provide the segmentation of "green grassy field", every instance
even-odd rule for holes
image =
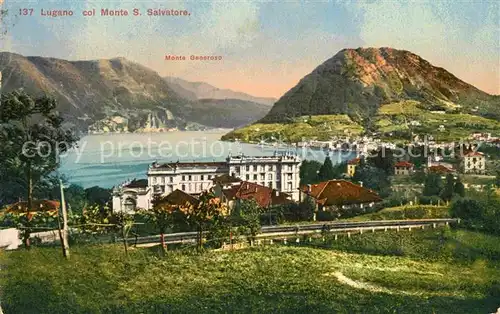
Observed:
[[[379,132],[410,131],[416,134],[430,134],[440,141],[444,141],[457,140],[467,138],[472,132],[490,132],[494,134],[500,132],[500,122],[482,117],[465,113],[449,113],[440,114],[419,108],[419,102],[415,101],[402,101],[381,106],[375,119],[375,125]],[[421,124],[415,127],[408,123],[412,121],[417,121]],[[440,125],[445,127],[445,131],[437,131]]]
[[[324,242],[319,239],[305,246],[284,246],[276,245],[229,252],[210,251],[202,254],[174,250],[162,258],[153,249],[133,249],[129,262],[125,261],[123,250],[117,245],[72,247],[71,261],[62,260],[59,248],[34,248],[30,251],[3,252],[0,256],[2,271],[0,281],[2,305],[6,313],[142,313],[492,313],[500,304],[500,255],[499,238],[470,232],[437,229],[411,232],[381,232],[339,237],[337,241],[330,237]]]
[[[295,118],[293,122],[284,124],[273,123],[271,124],[263,124],[259,123],[247,126],[224,135],[223,140],[231,140],[238,139],[245,142],[258,142],[265,138],[269,143],[272,137],[279,138],[286,142],[298,142],[303,140],[303,138],[307,139],[328,140],[333,136],[345,136],[347,131],[355,135],[363,133],[363,127],[353,121],[346,115],[321,115],[311,117],[307,116]]]
[[[413,219],[422,219],[445,218],[449,218],[449,206],[421,205],[405,205],[395,207],[385,208],[377,212],[367,214],[353,217],[347,220],[359,221],[382,220],[390,220]]]
[[[421,103],[410,100],[386,104],[380,107],[377,114],[373,117],[374,127],[373,131],[380,133],[385,140],[396,142],[400,142],[404,139],[398,137],[401,132],[409,134],[432,135],[439,141],[448,141],[466,138],[473,132],[488,132],[495,134],[500,132],[500,122],[482,117],[465,113],[458,113],[451,111],[443,114],[435,113],[421,108]],[[297,142],[306,139],[328,140],[335,136],[343,136],[348,134],[357,135],[364,133],[364,129],[361,124],[354,121],[347,115],[317,115],[298,117],[287,123],[273,123],[267,124],[257,123],[233,131],[223,136],[223,140],[238,140],[246,142],[258,142],[263,139],[280,138],[286,142]],[[451,103],[447,108],[451,110],[458,109]],[[418,121],[421,125],[412,125],[410,121]],[[442,131],[438,130],[441,124],[446,128]],[[386,135],[393,132],[397,132],[392,135]]]

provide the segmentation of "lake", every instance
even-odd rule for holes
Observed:
[[[61,157],[61,164],[60,173],[64,175],[70,183],[78,184],[85,188],[97,185],[108,189],[129,179],[139,178],[146,178],[148,166],[154,161],[163,162],[188,161],[222,161],[230,154],[236,155],[242,153],[249,156],[266,155],[272,155],[276,152],[280,153],[291,152],[300,156],[304,159],[323,161],[326,155],[325,151],[302,148],[295,148],[284,144],[273,146],[220,141],[220,137],[230,130],[219,130],[215,131],[190,131],[182,132],[111,134],[89,135],[82,138],[79,142],[77,148],[73,149],[66,155]],[[330,152],[330,156],[334,164],[355,157],[352,152]]]

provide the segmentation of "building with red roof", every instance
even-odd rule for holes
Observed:
[[[475,151],[470,151],[463,156],[461,163],[461,169],[462,167],[464,173],[477,174],[484,174],[486,170],[486,159],[483,153]]]
[[[346,209],[372,207],[376,204],[382,201],[382,199],[377,193],[372,190],[345,180],[331,180],[301,187],[301,198],[304,199],[308,197],[312,198],[316,204],[317,210],[338,209]]]
[[[41,213],[46,213],[53,216],[56,216],[60,207],[60,202],[53,200],[33,200],[32,205],[30,210],[28,211],[28,201],[21,201],[7,206],[5,212],[8,213],[17,213],[15,214],[28,213],[28,220],[36,214]]]
[[[265,208],[275,205],[281,205],[293,203],[290,195],[268,187],[247,181],[243,181],[238,184],[228,186],[226,185],[217,185],[214,189],[215,195],[228,205],[229,208],[233,208],[237,200],[255,200],[260,207]]]
[[[356,168],[359,164],[361,160],[360,158],[355,158],[349,161],[348,160],[347,167],[347,175],[351,177],[354,176]]]
[[[399,161],[401,162],[397,162],[394,167],[394,171],[395,175],[410,175],[414,170],[414,164],[407,161]]]

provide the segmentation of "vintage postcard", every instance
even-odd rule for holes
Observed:
[[[500,37],[500,5],[498,1],[424,1],[384,0],[341,1],[187,0],[0,0],[0,314],[29,313],[500,313]]]

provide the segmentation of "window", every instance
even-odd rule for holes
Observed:
[[[129,212],[131,211],[135,211],[136,207],[136,202],[135,200],[131,198],[127,198],[124,203],[124,205],[125,211]]]
[[[257,174],[254,174],[253,176],[253,180],[257,180]]]
[[[190,181],[192,180],[192,176],[190,174],[188,177],[189,182]]]
[[[268,180],[272,180],[272,176],[273,177],[271,173],[269,173],[268,176]]]
[[[263,173],[262,172],[260,178],[261,176],[261,180],[264,180],[265,178],[265,174]]]
[[[268,185],[269,188],[272,188],[272,184],[273,186],[272,182],[269,182]]]
[[[252,171],[254,171],[254,166],[252,164],[250,167],[251,172]]]
[[[248,165],[246,165],[246,171],[248,172],[250,170],[250,166]]]
[[[182,175],[182,181],[185,181],[185,177],[186,176]]]
[[[173,183],[173,177],[169,177],[169,182],[172,183]]]
[[[250,179],[250,175],[248,174],[246,174],[246,180],[248,181]]]
[[[288,191],[291,191],[292,189],[292,182],[288,182]]]
[[[292,174],[288,174],[288,180],[292,180]]]
[[[186,191],[186,185],[184,184],[181,185],[181,190],[184,191]]]
[[[204,175],[201,175],[201,181],[204,181]]]

